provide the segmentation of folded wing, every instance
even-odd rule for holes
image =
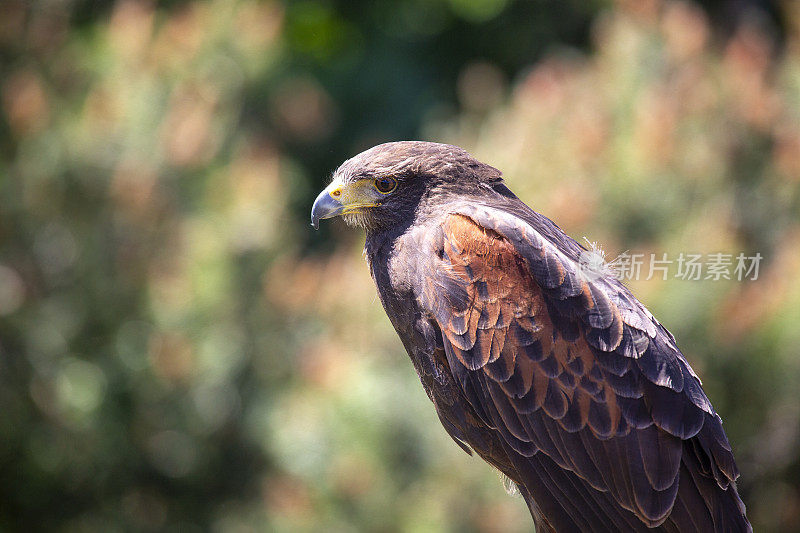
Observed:
[[[429,237],[430,259],[422,267],[418,299],[441,333],[448,364],[470,405],[486,425],[498,431],[519,474],[518,484],[541,483],[543,475],[555,486],[547,496],[575,524],[623,527],[668,525],[679,528],[727,530],[747,529],[744,511],[732,482],[739,475],[721,423],[696,377],[670,335],[620,283],[608,277],[589,277],[580,270],[574,240],[566,247],[553,242],[530,221],[499,208],[464,204],[447,216]]]

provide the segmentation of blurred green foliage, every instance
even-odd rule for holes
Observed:
[[[631,287],[675,334],[723,418],[742,471],[740,488],[757,531],[800,530],[800,280],[800,11],[793,1],[768,3],[767,17],[748,11],[737,26],[718,32],[698,6],[681,2],[405,0],[401,2],[137,1],[6,1],[0,8],[0,530],[142,531],[528,531],[531,523],[522,500],[505,495],[500,478],[478,459],[470,459],[447,438],[377,300],[359,250],[363,237],[334,221],[313,236],[307,224],[308,204],[338,162],[373,143],[391,139],[423,138],[460,144],[504,171],[513,190],[575,237],[601,241],[610,257],[624,251],[654,253],[760,252],[765,257],[758,281],[636,281]]]

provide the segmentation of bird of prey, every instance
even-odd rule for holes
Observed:
[[[537,531],[617,531],[728,532],[752,530],[734,483],[739,474],[722,423],[675,340],[623,284],[609,274],[590,275],[580,265],[585,249],[546,217],[532,210],[509,190],[497,169],[480,162],[458,146],[407,140],[378,145],[344,162],[313,204],[311,219],[315,228],[321,219],[341,216],[349,224],[366,229],[365,254],[383,306],[399,336],[446,431],[468,453],[474,452],[517,484],[531,512]]]

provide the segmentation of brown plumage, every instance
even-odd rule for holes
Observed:
[[[582,248],[551,221],[527,207],[503,183],[499,172],[454,146],[419,142],[399,142],[377,146],[344,163],[314,204],[311,222],[338,215],[367,230],[366,254],[382,303],[400,337],[446,430],[463,449],[475,452],[518,484],[539,530],[572,531],[747,531],[751,529],[734,484],[738,471],[720,419],[671,335],[618,280],[604,275],[588,276],[578,267]]]

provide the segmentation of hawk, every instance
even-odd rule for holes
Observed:
[[[474,452],[517,484],[539,531],[709,531],[727,532],[752,530],[734,482],[739,473],[721,421],[673,337],[620,281],[606,273],[590,275],[581,267],[581,254],[587,251],[546,217],[532,210],[509,190],[497,169],[480,162],[458,146],[409,140],[378,145],[344,162],[313,204],[311,219],[315,229],[321,219],[341,216],[346,223],[366,229],[365,254],[384,309],[397,332],[446,431],[468,454]]]

